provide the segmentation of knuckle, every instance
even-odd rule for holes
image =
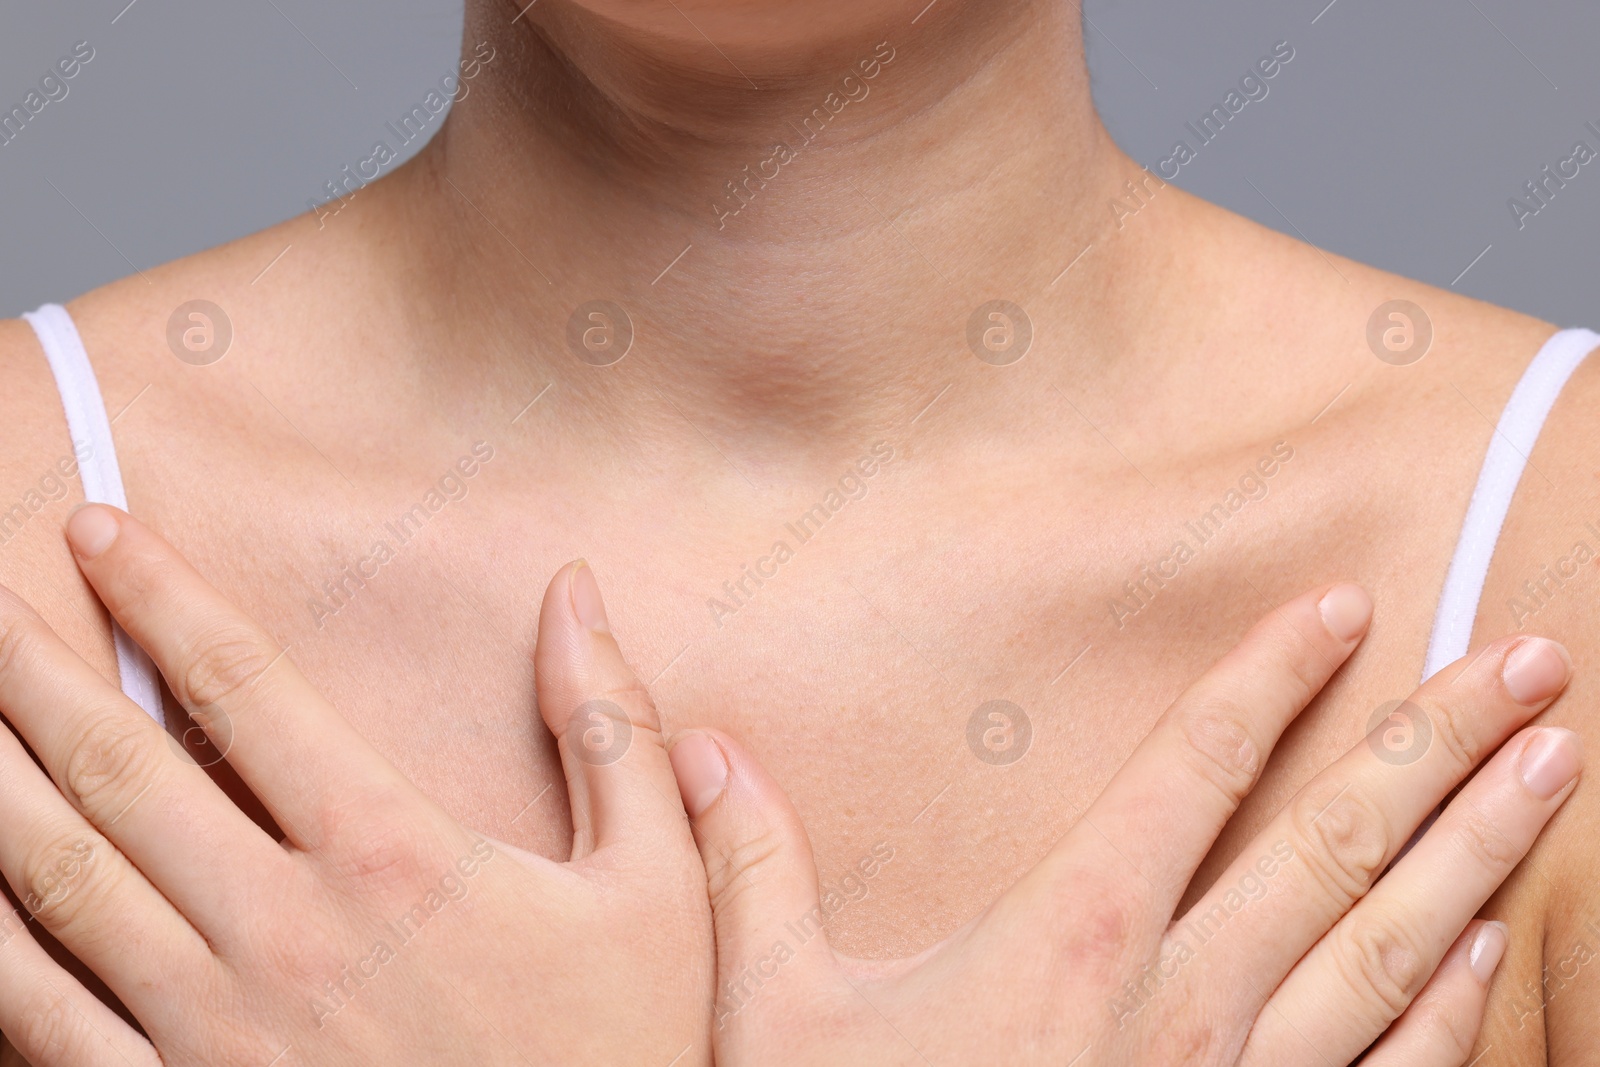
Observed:
[[[30,850],[21,862],[23,908],[46,928],[55,931],[82,926],[92,911],[93,887],[98,883],[102,887],[107,874],[100,860],[106,847],[104,842],[84,834],[53,838]]]
[[[376,798],[371,798],[356,805],[355,818],[338,820],[344,830],[331,832],[325,839],[330,842],[326,857],[339,879],[359,895],[374,894],[381,896],[407,893],[427,883],[435,865],[429,862],[434,853],[424,828],[413,821],[414,810]],[[402,810],[410,813],[404,817],[399,814]]]
[[[1329,674],[1328,660],[1298,629],[1284,620],[1283,626],[1276,631],[1271,660],[1278,667],[1268,675],[1285,688],[1282,701],[1302,708],[1321,690]]]
[[[1354,923],[1348,934],[1337,942],[1340,947],[1337,954],[1345,978],[1365,1009],[1381,1026],[1386,1026],[1405,1010],[1429,977],[1430,971],[1422,954],[1417,948],[1417,938],[1392,916],[1374,915]]]
[[[737,907],[742,894],[754,888],[770,876],[774,881],[784,877],[783,871],[771,869],[781,866],[784,849],[782,834],[769,829],[744,839],[725,851],[721,849],[710,850],[719,856],[708,865],[707,876],[708,893],[714,914],[725,915]]]
[[[1472,716],[1463,709],[1456,709],[1436,699],[1413,699],[1412,703],[1421,710],[1431,728],[1434,741],[1440,745],[1452,762],[1464,772],[1475,766],[1483,754],[1483,747],[1471,727]]]
[[[27,663],[38,646],[40,621],[30,613],[12,610],[8,606],[0,609],[0,676],[11,675]]]
[[[641,741],[654,748],[665,748],[659,716],[649,690],[635,678],[628,683],[608,688],[584,701],[571,711],[564,724],[552,724],[552,730],[559,730],[561,740],[575,751],[584,762],[600,765],[612,763],[622,758]]]
[[[184,573],[187,565],[161,552],[151,551],[151,546],[131,549],[124,538],[118,540],[121,552],[113,593],[124,610],[147,612],[164,603],[173,603],[176,594],[191,587]]]
[[[1471,804],[1461,804],[1459,810],[1449,822],[1449,830],[1467,856],[1487,870],[1500,875],[1507,873],[1521,861],[1523,852],[1484,811]]]
[[[64,786],[87,816],[96,823],[119,814],[159,778],[161,761],[167,750],[157,737],[158,729],[152,721],[124,716],[93,716],[72,743],[63,766]]]
[[[83,1016],[68,998],[47,982],[29,992],[15,1017],[16,1032],[13,1036],[17,1050],[34,1062],[45,1063],[76,1063],[89,1061]]]
[[[321,922],[300,927],[293,933],[281,927],[258,931],[247,947],[247,956],[255,973],[270,977],[282,988],[326,990],[330,981],[337,990],[341,982],[348,982],[351,960],[339,951],[339,925],[317,916]],[[308,928],[327,935],[313,942],[302,940]],[[404,920],[399,914],[391,918]],[[357,957],[368,961],[372,957]],[[391,950],[400,947],[390,944]]]
[[[1426,1035],[1425,1044],[1444,1050],[1450,1050],[1464,1059],[1470,1056],[1478,1036],[1478,1030],[1461,1006],[1450,1002],[1443,997],[1428,996],[1411,1007],[1418,1028]]]
[[[1259,775],[1262,763],[1260,750],[1247,724],[1252,720],[1249,711],[1237,702],[1226,697],[1212,696],[1181,712],[1178,718],[1178,725],[1199,774],[1236,802],[1250,790]]]
[[[644,683],[635,678],[626,684],[609,688],[597,695],[599,699],[615,704],[620,708],[634,729],[657,730],[659,722],[659,716],[653,697]]]
[[[1052,942],[1059,958],[1051,973],[1089,974],[1110,977],[1125,969],[1133,954],[1143,924],[1127,889],[1099,874],[1081,873],[1051,880],[1047,887],[1046,915],[1067,917],[1071,920],[1054,925],[1059,932]]]
[[[1332,783],[1312,783],[1291,801],[1291,819],[1297,835],[1306,846],[1300,850],[1309,867],[1336,899],[1346,903],[1364,895],[1380,875],[1389,854],[1390,836],[1386,818],[1354,789]]]
[[[278,650],[267,647],[256,634],[241,628],[225,627],[210,633],[196,643],[181,674],[182,693],[176,694],[186,706],[202,709],[227,702],[255,680],[278,654]]]
[[[1152,1062],[1162,1064],[1207,1065],[1233,1061],[1234,1057],[1221,1055],[1222,1049],[1232,1044],[1231,1037],[1220,1021],[1200,1018],[1165,1022],[1152,1040]]]
[[[631,677],[626,683],[609,687],[599,695],[625,705],[632,704],[654,711],[653,697],[645,684],[636,677]]]

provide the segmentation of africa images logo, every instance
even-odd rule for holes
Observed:
[[[38,80],[37,87],[28,91],[20,103],[0,113],[0,147],[6,147],[13,141],[53,103],[58,103],[66,99],[70,92],[69,84],[97,54],[88,41],[81,41],[73,46],[70,54],[62,57]]]
[[[339,214],[357,194],[399,160],[401,151],[428,133],[431,125],[454,103],[466,99],[472,89],[470,84],[496,56],[496,50],[486,42],[475,47],[473,57],[460,62],[458,72],[441,77],[438,88],[429,90],[420,103],[414,105],[395,122],[386,123],[386,130],[394,136],[397,144],[392,146],[388,138],[377,140],[366,158],[359,160],[353,167],[345,165],[336,177],[324,183],[325,199],[310,198],[306,204],[318,221],[320,230],[326,226],[326,220]]]

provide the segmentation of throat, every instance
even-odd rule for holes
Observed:
[[[484,37],[494,55],[436,140],[392,181],[392,204],[431,247],[425,268],[401,280],[412,324],[426,335],[417,352],[451,352],[450,378],[470,397],[490,380],[553,385],[582,424],[647,433],[663,422],[688,423],[718,444],[763,463],[840,435],[857,442],[906,421],[953,384],[971,384],[957,400],[991,425],[1014,400],[1015,378],[999,372],[1023,357],[1078,366],[1124,345],[1128,323],[1148,320],[1139,304],[1158,286],[1146,266],[1137,286],[1113,286],[1121,260],[1155,262],[1129,240],[1099,252],[1097,287],[1059,284],[1112,218],[1107,206],[1139,170],[1111,142],[1092,109],[1078,21],[1062,4],[977,5],[950,1],[903,25],[871,27],[851,39],[815,43],[816,55],[774,55],[753,44],[719,59],[750,80],[702,67],[688,45],[645,41],[585,22],[565,7],[541,5],[514,27],[472,19],[465,48],[481,56]]]

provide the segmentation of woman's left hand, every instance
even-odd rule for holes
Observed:
[[[582,564],[564,568],[544,596],[536,661],[540,714],[559,739],[575,826],[572,862],[560,864],[484,838],[453,820],[376,752],[305,679],[271,637],[227,602],[154,533],[121,512],[93,504],[73,514],[67,533],[81,568],[115,618],[153,657],[175,695],[284,832],[280,843],[242,813],[177,741],[75,654],[22,600],[0,589],[0,709],[45,768],[42,774],[17,736],[0,724],[0,869],[25,906],[0,918],[0,1027],[34,1067],[198,1067],[202,1065],[634,1063],[680,1067],[707,1062],[714,960],[704,878],[650,700],[612,640],[592,573]],[[144,1028],[142,1035],[52,960],[27,928],[35,920],[102,979]],[[598,749],[585,741],[601,734],[622,742]]]

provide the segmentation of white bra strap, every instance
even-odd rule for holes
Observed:
[[[1600,343],[1600,335],[1586,329],[1568,329],[1553,335],[1540,349],[1517,384],[1497,423],[1467,512],[1438,606],[1423,669],[1423,680],[1467,653],[1477,612],[1492,556],[1516,489],[1545,420],[1571,374]]]
[[[61,397],[87,503],[105,503],[126,510],[127,500],[102,395],[79,334],[67,310],[59,305],[49,304],[23,317],[32,327],[47,358]],[[145,652],[113,621],[113,632],[123,692],[160,723],[165,721],[155,668]]]

